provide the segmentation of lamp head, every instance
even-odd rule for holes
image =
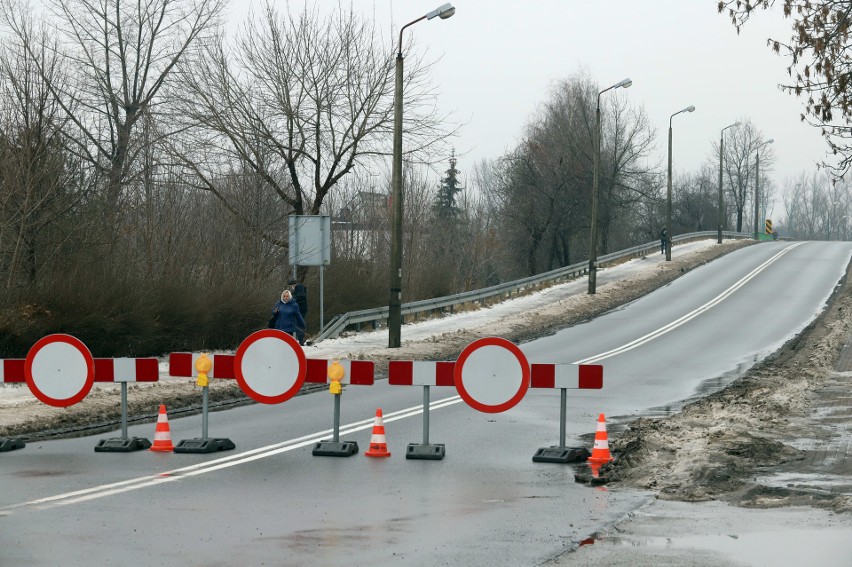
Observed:
[[[619,87],[624,88],[629,88],[632,84],[633,83],[631,79],[630,78],[626,78],[614,86],[617,88]]]
[[[434,10],[426,14],[426,18],[430,20],[437,16],[443,19],[447,19],[451,17],[455,14],[455,8],[449,3],[445,3]]]
[[[695,106],[693,105],[691,105],[684,110],[691,113],[695,111]]]

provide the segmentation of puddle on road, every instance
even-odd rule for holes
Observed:
[[[762,532],[752,532],[743,534],[640,538],[615,537],[589,538],[581,542],[581,546],[595,545],[625,548],[655,548],[673,550],[698,550],[718,553],[730,558],[733,564],[741,565],[782,567],[787,566],[820,565],[836,567],[852,567],[852,530],[846,529],[787,529]]]

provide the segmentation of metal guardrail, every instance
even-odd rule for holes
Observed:
[[[468,303],[480,302],[504,295],[508,297],[526,288],[546,283],[553,283],[581,276],[588,272],[588,262],[584,261],[543,273],[477,290],[469,291],[447,296],[405,303],[401,305],[402,317],[442,309]],[[312,340],[317,343],[325,339],[335,338],[349,326],[370,323],[374,324],[388,318],[388,306],[349,312],[334,317],[324,329],[322,333]],[[658,240],[598,257],[598,268],[632,258],[658,251],[660,244]],[[711,237],[716,238],[719,231],[704,231],[679,235],[672,238],[672,243],[684,243]],[[722,232],[724,238],[733,239],[751,238],[752,234],[732,232]]]

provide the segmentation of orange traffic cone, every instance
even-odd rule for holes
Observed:
[[[381,408],[377,409],[369,449],[365,452],[365,456],[372,457],[387,457],[391,456],[391,453],[387,451],[387,446]]]
[[[174,448],[171,440],[169,424],[165,405],[161,404],[159,409],[159,413],[153,443],[149,450],[163,452],[173,452]]]
[[[605,416],[601,413],[599,415],[592,455],[587,459],[590,463],[597,464],[610,463],[613,459],[609,451],[608,440],[605,421]]]

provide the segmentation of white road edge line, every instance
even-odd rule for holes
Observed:
[[[676,320],[671,322],[656,330],[617,348],[575,362],[572,364],[592,364],[633,349],[659,337],[686,323],[704,312],[717,305],[785,254],[803,243],[798,242],[780,251],[724,291],[708,302]]]

